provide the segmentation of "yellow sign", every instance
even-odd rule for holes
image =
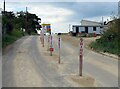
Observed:
[[[50,26],[50,24],[42,24],[42,26]]]

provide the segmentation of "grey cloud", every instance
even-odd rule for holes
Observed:
[[[77,21],[81,19],[87,18],[91,18],[101,16],[107,16],[111,14],[113,11],[116,16],[117,12],[117,2],[63,2],[61,3],[49,3],[52,5],[56,7],[66,8],[67,9],[72,10],[75,14],[67,18],[70,18],[67,20],[71,21],[69,20],[73,21]]]

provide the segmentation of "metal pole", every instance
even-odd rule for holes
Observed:
[[[26,9],[26,19],[25,24],[26,22],[25,27],[27,32],[28,32],[27,29],[27,6]]]
[[[6,28],[6,24],[4,24],[3,27],[2,31],[3,29],[3,40],[5,40],[5,35],[6,31],[5,33]],[[7,15],[5,13],[5,0],[4,0],[3,9],[4,7],[3,16]],[[6,44],[5,43],[5,45],[6,45]]]
[[[59,53],[59,59],[58,63],[60,64],[60,36],[58,40],[58,41]]]
[[[4,15],[5,13],[5,0],[4,1]]]

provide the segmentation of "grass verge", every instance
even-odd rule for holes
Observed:
[[[118,41],[116,40],[109,42],[104,41],[104,42],[99,39],[98,38],[95,42],[91,42],[91,44],[89,46],[94,50],[100,52],[104,52],[105,54],[105,52],[113,54],[120,56],[120,49],[119,51],[120,48],[118,46]]]
[[[22,31],[15,29],[14,29],[11,34],[7,34],[3,37],[5,38],[2,38],[2,48],[4,48],[14,42],[18,39],[22,37],[23,36]]]

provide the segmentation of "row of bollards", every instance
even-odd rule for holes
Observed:
[[[79,51],[79,76],[82,76],[83,62],[83,40],[84,39],[80,38]],[[53,46],[53,39],[52,35],[48,35],[47,39],[48,45],[47,46],[47,50],[50,51],[50,56],[54,55],[53,54],[54,49]],[[61,62],[60,60],[61,52],[61,39],[59,35],[58,37],[58,64],[62,63]],[[44,32],[41,31],[40,39],[43,47],[44,47]]]

